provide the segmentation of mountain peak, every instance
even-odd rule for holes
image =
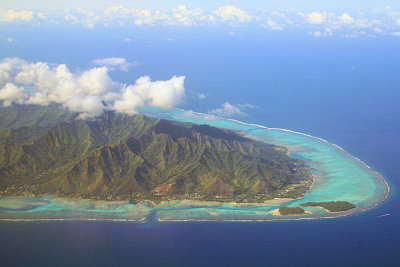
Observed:
[[[53,117],[51,121],[41,122],[49,127],[39,128],[29,123],[17,122],[12,130],[1,124],[3,133],[0,137],[0,193],[4,195],[15,194],[50,194],[97,199],[111,199],[160,200],[190,198],[195,199],[208,199],[222,201],[242,201],[247,202],[262,201],[279,196],[301,196],[312,184],[311,174],[300,160],[291,158],[279,147],[268,145],[248,139],[235,132],[204,125],[188,124],[161,119],[152,119],[141,114],[133,116],[108,111],[94,121],[85,121],[67,120],[64,112],[59,112],[59,118]],[[13,117],[20,107],[5,110],[0,108],[0,117],[5,121],[11,121],[7,114]],[[32,109],[31,117],[39,119],[41,114],[48,114],[47,107]],[[10,140],[10,135],[17,137]]]

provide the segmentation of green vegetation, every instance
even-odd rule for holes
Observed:
[[[31,105],[21,105],[15,104],[8,107],[4,107],[0,105],[0,130],[15,129],[25,127],[44,128],[48,128],[53,126],[61,122],[67,122],[73,120],[77,115],[70,112],[66,109],[59,105],[55,104],[50,104],[49,106]]]
[[[356,207],[356,205],[346,201],[333,201],[329,202],[309,202],[300,204],[300,206],[305,207],[321,207],[329,211],[330,212],[339,212],[346,211],[352,209]]]
[[[305,210],[299,207],[280,207],[279,210],[280,215],[285,216],[296,215],[300,215],[305,213]]]
[[[76,116],[54,105],[48,107],[15,105],[7,108],[0,108],[0,195],[28,195],[51,194],[70,197],[113,200],[120,199],[160,201],[174,199],[198,199],[203,200],[247,202],[261,202],[276,197],[300,197],[312,185],[312,176],[302,161],[288,157],[285,148],[266,144],[248,139],[234,132],[204,125],[184,124],[172,121],[151,119],[142,115],[134,116],[108,112],[93,120],[86,121],[74,119]],[[28,111],[29,120],[24,117]]]

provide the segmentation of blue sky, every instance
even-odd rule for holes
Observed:
[[[400,36],[400,1],[374,1],[370,0],[358,1],[298,1],[294,0],[280,1],[271,0],[267,1],[178,1],[70,1],[15,1],[3,0],[0,9],[0,25],[5,26],[36,26],[55,25],[80,26],[90,29],[109,27],[223,27],[230,28],[250,27],[264,31],[276,31],[288,33],[301,32],[317,37],[337,36],[351,38],[362,36],[374,37],[383,35]]]
[[[53,7],[62,8],[73,8],[78,6],[95,9],[103,9],[108,6],[117,5],[123,5],[128,7],[151,8],[171,8],[181,5],[185,5],[192,8],[199,7],[206,9],[212,9],[220,6],[231,5],[249,9],[258,8],[302,8],[311,10],[322,9],[333,11],[348,9],[377,8],[381,8],[389,5],[393,7],[399,7],[399,2],[395,0],[388,0],[384,1],[374,0],[338,0],[334,1],[306,0],[268,0],[264,1],[258,0],[249,0],[245,1],[239,0],[223,0],[217,1],[205,0],[201,1],[191,0],[143,0],[139,1],[123,0],[114,1],[106,0],[42,0],[38,1],[26,0],[3,0],[1,4],[2,8],[18,8],[41,9],[49,9]]]
[[[399,84],[394,73],[398,73],[398,44],[400,40],[400,7],[398,1],[288,1],[114,1],[16,1],[2,0],[0,7],[0,98],[6,106],[16,103],[47,105],[53,101],[81,113],[83,117],[97,116],[105,110],[102,101],[109,101],[113,110],[134,114],[139,106],[153,106],[168,107],[183,106],[225,116],[242,116],[260,104],[257,99],[247,98],[246,90],[256,96],[261,89],[266,97],[261,99],[281,99],[281,106],[286,105],[288,95],[299,95],[299,87],[313,96],[322,82],[328,88],[343,88],[343,92],[360,87],[380,88],[384,76],[390,91]],[[350,82],[339,84],[345,76]],[[291,107],[299,101],[294,98]]]

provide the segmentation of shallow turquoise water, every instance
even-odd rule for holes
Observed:
[[[268,128],[220,118],[214,118],[210,120],[202,114],[195,113],[188,114],[178,109],[168,110],[157,108],[144,108],[140,111],[151,116],[187,122],[199,123],[241,131],[251,138],[262,141],[287,147],[292,156],[300,158],[306,162],[313,173],[315,181],[313,186],[302,198],[279,204],[257,205],[246,205],[224,204],[213,202],[203,203],[185,200],[174,203],[165,203],[150,207],[146,203],[130,204],[126,202],[106,202],[69,200],[47,196],[37,199],[31,199],[19,197],[7,197],[0,199],[0,219],[70,219],[77,220],[82,219],[148,221],[158,220],[162,221],[191,220],[233,221],[260,220],[303,219],[342,216],[359,212],[371,208],[382,201],[386,197],[388,189],[382,177],[359,160],[346,153],[343,149],[318,138],[282,129]],[[358,207],[347,212],[329,213],[319,208],[304,208],[312,214],[291,217],[276,216],[271,213],[282,206],[297,206],[301,203],[312,201],[337,201],[339,200],[350,201]]]

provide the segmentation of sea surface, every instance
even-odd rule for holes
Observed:
[[[348,152],[362,160],[385,177],[391,188],[390,196],[376,208],[354,215],[338,218],[295,221],[257,222],[153,222],[141,224],[125,222],[75,221],[25,222],[0,222],[0,251],[1,265],[80,266],[328,266],[398,266],[400,259],[400,218],[398,189],[400,185],[400,115],[400,90],[399,39],[381,37],[376,39],[327,39],[264,37],[251,38],[230,36],[207,42],[209,35],[199,35],[193,38],[165,34],[178,42],[149,41],[118,45],[105,37],[90,33],[87,38],[83,33],[81,39],[92,38],[94,43],[104,42],[108,52],[99,48],[81,50],[85,61],[108,56],[124,56],[142,62],[132,73],[113,74],[114,78],[132,82],[131,78],[150,73],[154,79],[168,79],[173,75],[186,75],[187,99],[182,108],[206,113],[227,101],[233,104],[250,104],[256,107],[246,109],[247,117],[234,117],[246,122],[298,131],[325,139],[344,148]],[[74,61],[62,51],[77,51],[79,41],[72,41],[67,44],[58,43],[55,37],[54,45],[45,58],[82,66],[82,62]],[[11,55],[26,58],[33,54],[32,60],[43,58],[39,51],[41,38],[28,49],[13,48]],[[207,98],[197,99],[196,93],[204,93]],[[11,56],[9,52],[0,52],[1,56]]]
[[[147,266],[152,265],[175,266],[179,265],[192,266],[219,266],[223,265],[236,266],[263,265],[284,266],[352,266],[356,265],[369,266],[395,266],[399,259],[398,251],[399,231],[397,223],[399,219],[394,203],[398,197],[393,191],[395,184],[391,178],[392,191],[389,198],[376,208],[357,214],[345,217],[332,219],[317,219],[301,221],[246,222],[158,222],[153,220],[143,223],[87,221],[54,221],[42,222],[34,221],[0,222],[0,249],[3,263],[7,265],[86,265],[106,266],[131,265]]]

